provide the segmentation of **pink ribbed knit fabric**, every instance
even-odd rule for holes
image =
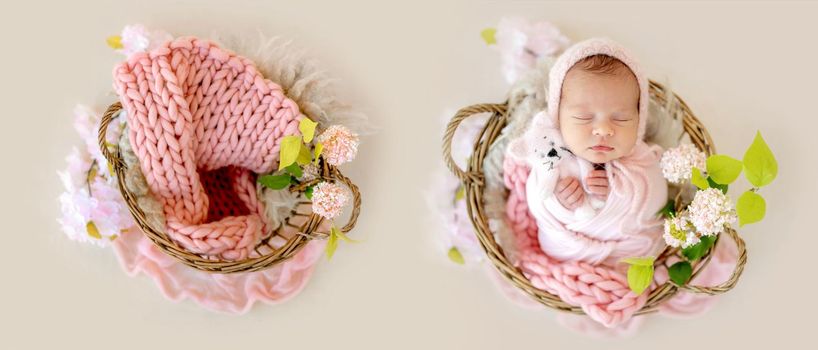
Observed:
[[[211,42],[191,37],[174,39],[148,53],[137,53],[114,69],[114,86],[127,113],[130,140],[152,193],[163,205],[168,234],[183,247],[193,252],[234,260],[248,257],[260,238],[270,231],[263,207],[256,195],[255,174],[271,172],[278,163],[279,143],[284,136],[298,134],[298,122],[303,118],[295,102],[286,97],[280,86],[264,78],[250,60],[223,49]]]

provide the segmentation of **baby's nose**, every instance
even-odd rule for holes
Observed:
[[[597,122],[593,129],[593,134],[596,136],[613,136],[613,129],[608,123],[604,122]]]

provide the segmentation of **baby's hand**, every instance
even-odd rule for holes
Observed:
[[[577,179],[573,177],[568,177],[560,180],[557,184],[555,190],[557,198],[560,204],[567,209],[570,210],[576,209],[584,201],[585,192]]]
[[[603,199],[607,198],[609,191],[609,182],[605,170],[592,170],[588,175],[585,182],[588,186],[590,192],[597,197]]]

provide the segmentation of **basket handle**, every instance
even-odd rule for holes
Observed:
[[[669,281],[681,289],[694,293],[713,295],[717,295],[722,294],[732,289],[737,283],[739,278],[743,272],[747,259],[747,255],[746,246],[744,240],[738,236],[738,234],[734,229],[729,229],[725,232],[735,241],[738,252],[738,256],[736,266],[728,280],[716,286],[709,287],[705,286],[687,285],[676,285],[675,282]],[[715,246],[711,249],[715,250]]]
[[[338,181],[342,183],[348,187],[353,196],[352,210],[349,218],[346,225],[338,229],[342,231],[342,232],[347,233],[351,231],[354,227],[357,221],[358,217],[360,213],[361,205],[361,196],[357,186],[348,178],[342,174],[336,167],[333,172],[333,177]]]
[[[111,153],[107,146],[107,142],[106,138],[108,127],[113,120],[115,115],[119,113],[122,108],[121,102],[117,102],[110,105],[105,112],[102,117],[98,133],[98,141],[100,148],[102,154],[111,165],[115,167],[125,167],[124,161],[118,155]]]
[[[492,113],[492,118],[505,115],[507,111],[507,103],[500,104],[477,104],[460,109],[451,120],[448,124],[443,139],[443,157],[449,169],[463,182],[482,183],[483,173],[467,172],[459,168],[452,156],[451,151],[451,144],[456,131],[462,121],[474,115],[484,113]]]

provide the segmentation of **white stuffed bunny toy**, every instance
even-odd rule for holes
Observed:
[[[559,129],[555,127],[544,112],[540,112],[533,117],[529,128],[523,136],[512,141],[509,146],[509,155],[517,159],[525,161],[531,168],[526,185],[527,198],[529,202],[536,201],[557,200],[554,197],[556,184],[561,178],[574,177],[579,180],[586,195],[581,205],[574,210],[574,218],[580,220],[586,220],[596,215],[598,209],[604,206],[604,202],[589,195],[584,179],[593,166],[590,162],[578,158],[565,146]]]

